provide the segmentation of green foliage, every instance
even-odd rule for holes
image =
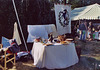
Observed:
[[[100,0],[69,0],[69,2],[72,6],[72,10],[73,9],[77,7],[81,7],[89,5],[96,3],[100,4]]]
[[[73,6],[71,6],[72,9],[79,6],[80,4],[81,3],[77,0],[73,0],[69,3]]]
[[[22,29],[22,30],[24,34],[26,40],[27,38],[27,34],[28,36],[27,29],[27,25],[36,25],[45,24],[49,24],[53,23],[54,25],[55,21],[54,13],[55,12],[51,11],[51,7],[50,5],[51,5],[49,1],[47,0],[14,0],[15,2],[18,14]],[[13,34],[13,30],[14,26],[13,28],[15,22],[17,22],[17,21],[13,5],[12,0],[0,0],[0,39],[2,35],[3,36],[4,36],[8,38],[12,38]]]

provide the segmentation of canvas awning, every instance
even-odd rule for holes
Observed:
[[[73,21],[74,20],[85,19],[92,20],[96,20],[100,19],[100,5],[96,3],[96,4],[91,5],[83,7],[73,9],[71,12],[71,20]]]

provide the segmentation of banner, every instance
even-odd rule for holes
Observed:
[[[69,5],[58,4],[55,4],[55,9],[56,23],[58,35],[62,35],[67,33],[71,33],[71,20],[70,16],[71,12],[71,5],[67,4]]]

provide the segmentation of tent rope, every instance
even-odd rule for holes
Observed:
[[[24,37],[22,30],[19,19],[17,11],[14,0],[12,0],[15,12],[17,19],[18,23],[22,36],[25,47],[28,53],[28,50]]]

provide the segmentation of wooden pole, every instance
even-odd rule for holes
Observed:
[[[4,53],[5,57],[4,66],[4,70],[6,70],[6,62],[7,64],[6,60],[7,56],[6,55],[6,50]]]
[[[19,19],[19,17],[17,11],[15,4],[15,2],[16,1],[12,0],[14,8],[14,9],[16,16],[18,23],[21,33],[24,44],[27,51],[28,53],[28,49],[25,41],[24,35],[22,31],[21,25]]]

